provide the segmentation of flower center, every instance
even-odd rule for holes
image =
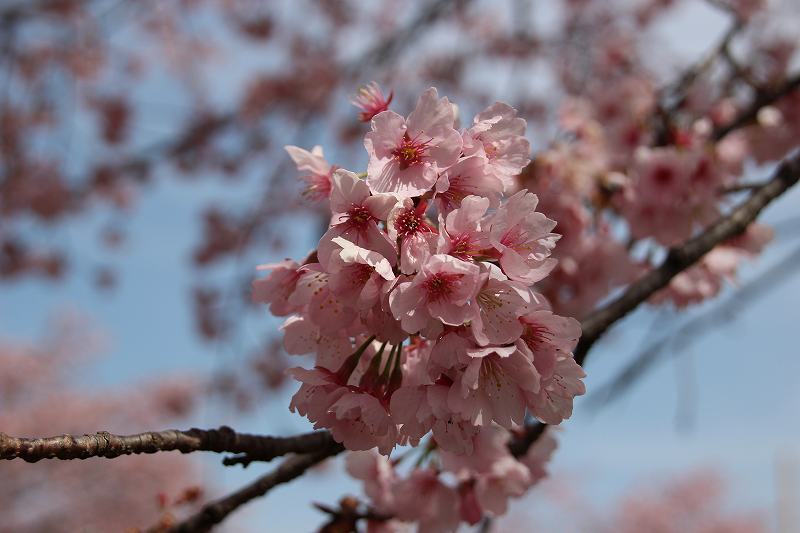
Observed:
[[[427,154],[426,153],[431,141],[420,141],[418,136],[412,139],[406,132],[400,143],[391,153],[398,161],[400,170],[404,170],[416,164],[422,163]]]
[[[466,233],[452,238],[450,250],[448,254],[464,261],[472,261],[474,256],[479,254],[480,250],[476,248],[476,245],[472,242],[470,234]]]
[[[538,324],[528,324],[525,328],[522,339],[532,351],[536,351],[549,340],[552,340],[552,334],[545,326]]]
[[[369,209],[362,205],[352,205],[350,209],[348,210],[346,215],[348,224],[354,227],[360,228],[364,228],[368,223],[374,219]]]
[[[427,293],[429,300],[435,301],[448,298],[454,291],[456,284],[462,276],[461,274],[443,273],[436,273],[427,279],[423,284],[423,286]]]
[[[422,213],[417,208],[410,207],[402,210],[395,219],[394,226],[400,238],[405,239],[414,235],[419,232],[430,232],[432,230],[425,221]]]
[[[666,187],[671,185],[674,180],[675,176],[674,170],[670,167],[666,166],[658,166],[653,173],[653,178],[658,185]]]

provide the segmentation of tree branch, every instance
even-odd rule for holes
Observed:
[[[225,497],[205,505],[201,510],[184,521],[167,529],[168,533],[192,533],[209,531],[211,527],[219,523],[235,510],[254,499],[262,496],[276,486],[290,481],[300,476],[309,468],[343,451],[343,446],[332,441],[314,453],[293,456],[285,460],[273,471],[263,476],[252,483]],[[166,530],[156,528],[149,531],[152,533],[161,533]]]
[[[250,460],[266,461],[290,453],[306,453],[325,448],[335,443],[328,432],[320,431],[289,437],[274,437],[237,433],[229,427],[223,426],[215,430],[205,430],[194,428],[186,431],[170,430],[123,436],[102,432],[80,436],[67,435],[45,438],[19,438],[0,433],[0,459],[21,459],[32,463],[43,459],[82,460],[92,457],[115,458],[123,455],[146,454],[175,450],[185,453],[200,451],[243,454]]]
[[[739,289],[729,298],[703,314],[694,317],[671,333],[651,343],[610,380],[591,394],[592,407],[598,409],[608,404],[626,392],[634,382],[658,362],[664,355],[667,347],[672,346],[678,350],[682,350],[721,323],[728,324],[735,320],[742,311],[749,308],[748,305],[765,295],[798,273],[796,266],[800,260],[800,247],[765,272],[756,279]]]
[[[589,350],[594,344],[613,324],[621,319],[656,292],[666,286],[676,275],[694,264],[717,245],[743,232],[757,217],[764,208],[796,183],[800,177],[800,153],[796,153],[781,163],[771,179],[758,189],[736,208],[701,233],[679,246],[671,248],[666,258],[659,267],[649,272],[631,285],[618,297],[589,315],[582,323],[583,334],[575,351],[576,361],[582,364]]]
[[[796,152],[781,163],[770,180],[754,190],[752,194],[736,208],[701,233],[677,247],[671,249],[662,264],[633,283],[618,297],[591,313],[581,324],[582,336],[575,351],[575,360],[582,365],[589,351],[613,324],[620,320],[659,290],[667,286],[675,276],[693,265],[717,245],[743,232],[757,217],[766,206],[796,184],[800,178],[800,152]],[[515,456],[523,455],[545,430],[546,424],[538,422],[524,426],[524,431],[509,443],[509,448]]]
[[[756,120],[759,112],[765,107],[774,103],[796,90],[800,89],[800,73],[796,73],[788,78],[780,85],[772,89],[766,89],[758,92],[750,105],[739,113],[736,117],[726,124],[715,128],[710,137],[715,141],[719,141],[733,131],[740,128],[748,125]]]
[[[719,58],[724,58],[730,62],[729,48],[734,38],[744,29],[744,22],[735,16],[730,26],[711,50],[706,53],[695,63],[687,68],[676,80],[662,88],[659,92],[654,116],[656,137],[655,142],[656,146],[663,146],[671,143],[673,114],[683,105],[688,97],[689,90],[697,80],[702,76],[716,63]]]
[[[264,494],[277,485],[299,477],[310,467],[342,451],[343,447],[334,441],[327,430],[295,437],[281,438],[238,435],[227,427],[216,431],[191,430],[184,432],[173,430],[122,437],[102,433],[76,438],[69,435],[47,439],[19,439],[0,434],[0,458],[22,458],[32,462],[43,458],[80,459],[94,456],[111,457],[132,453],[152,453],[165,450],[193,451],[200,450],[247,453],[256,461],[295,451],[315,452],[289,458],[276,470],[234,493],[203,508],[200,512],[169,530],[176,532],[206,531],[240,506]],[[583,335],[575,351],[576,362],[583,363],[590,349],[612,325],[623,318],[653,294],[667,285],[674,276],[691,266],[717,245],[743,232],[765,207],[797,183],[800,178],[800,152],[796,152],[781,163],[770,180],[753,192],[748,199],[697,236],[670,250],[662,264],[632,284],[618,297],[589,315],[582,323]],[[523,455],[545,430],[545,424],[537,423],[528,426],[508,445],[515,456]],[[257,449],[250,451],[243,442],[250,442]]]

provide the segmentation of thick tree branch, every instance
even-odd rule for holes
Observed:
[[[743,232],[757,217],[764,208],[796,183],[800,177],[800,153],[795,153],[781,163],[772,178],[762,186],[758,188],[740,205],[701,233],[679,246],[672,248],[661,265],[632,284],[618,297],[592,313],[582,323],[583,334],[575,352],[576,361],[582,364],[589,350],[600,337],[615,323],[624,317],[656,292],[664,287],[679,273],[693,265],[717,245]]]
[[[293,456],[285,460],[273,471],[250,484],[227,496],[206,505],[198,512],[186,520],[166,530],[170,533],[192,533],[208,531],[215,525],[222,521],[235,510],[254,499],[262,496],[276,486],[290,481],[300,476],[311,467],[341,452],[345,449],[339,444],[332,441],[314,453]],[[164,529],[152,529],[152,533],[162,533]]]
[[[666,348],[671,346],[677,351],[683,350],[689,345],[702,337],[716,326],[730,324],[754,302],[798,274],[796,266],[800,263],[800,247],[778,263],[767,270],[756,279],[739,289],[728,299],[702,314],[694,317],[674,331],[651,343],[643,350],[607,383],[595,390],[590,397],[592,408],[600,408],[621,396],[646,372],[667,355]]]
[[[800,178],[800,152],[796,152],[779,165],[772,178],[759,187],[741,204],[697,236],[670,250],[662,264],[633,283],[618,297],[591,313],[581,324],[583,334],[575,351],[575,360],[582,364],[593,346],[613,324],[620,320],[659,290],[667,286],[675,276],[693,265],[717,245],[743,232],[757,217],[766,206],[796,184]],[[515,456],[522,456],[544,431],[547,425],[538,422],[524,426],[524,431],[509,443],[509,447]]]
[[[200,451],[243,454],[251,460],[267,461],[289,453],[305,453],[329,447],[334,443],[329,433],[320,431],[289,437],[272,437],[238,433],[225,425],[216,430],[205,430],[194,428],[186,431],[169,430],[124,436],[103,432],[80,436],[67,435],[45,438],[25,438],[13,437],[0,433],[0,459],[22,459],[30,463],[45,459],[86,459],[92,457],[115,458],[123,455],[146,454],[175,450],[185,453]]]

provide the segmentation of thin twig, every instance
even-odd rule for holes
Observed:
[[[225,497],[205,505],[201,510],[187,519],[165,530],[156,528],[151,532],[192,533],[209,531],[213,526],[220,523],[230,514],[243,505],[265,494],[278,485],[288,482],[302,475],[305,471],[328,458],[339,453],[345,449],[338,443],[334,443],[314,453],[293,456],[285,460],[273,471],[263,476],[252,483]]]
[[[732,41],[743,29],[744,22],[735,17],[730,26],[721,37],[715,46],[700,58],[697,62],[690,66],[674,81],[660,90],[654,117],[656,128],[656,146],[662,146],[671,142],[672,126],[671,122],[674,114],[685,102],[689,94],[689,90],[695,82],[713,66],[719,58],[729,59],[729,48]]]
[[[662,91],[665,96],[674,98],[675,100],[671,105],[667,106],[667,111],[673,111],[685,101],[689,89],[699,77],[706,73],[719,58],[724,58],[728,50],[733,39],[740,33],[743,28],[743,22],[738,19],[734,19],[730,26],[722,36],[716,45],[708,52],[696,63],[683,72],[683,74],[674,82]]]

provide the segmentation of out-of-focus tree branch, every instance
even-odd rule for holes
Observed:
[[[237,111],[208,113],[181,131],[173,138],[162,140],[136,154],[132,154],[113,165],[114,170],[121,173],[141,174],[141,170],[160,158],[167,157],[176,158],[185,154],[197,146],[207,143],[218,134],[235,125],[247,127],[246,123],[241,120]],[[397,56],[406,44],[447,13],[456,5],[466,6],[473,0],[436,0],[422,8],[414,18],[401,28],[385,37],[356,58],[347,62],[338,69],[342,78],[346,80],[357,79],[367,67],[384,64]],[[309,112],[297,119],[301,124],[306,122],[313,114]]]
[[[707,72],[719,58],[725,58],[732,41],[742,30],[744,26],[743,22],[738,19],[734,19],[730,26],[722,36],[717,44],[710,50],[696,63],[686,69],[678,79],[666,87],[661,91],[662,95],[673,100],[665,109],[667,113],[672,112],[680,106],[685,100],[688,95],[688,90],[698,78]]]
[[[194,428],[186,431],[169,430],[124,436],[103,432],[80,436],[67,435],[45,438],[25,438],[13,437],[0,433],[0,459],[21,459],[32,463],[44,459],[81,460],[93,457],[114,458],[124,455],[137,454],[148,454],[175,450],[185,453],[200,451],[243,454],[250,460],[268,461],[276,457],[291,453],[303,453],[322,449],[334,443],[329,433],[320,431],[289,437],[272,437],[238,433],[225,425],[215,430],[205,430]]]
[[[719,141],[731,132],[754,122],[757,118],[760,111],[765,107],[771,105],[796,90],[800,89],[800,73],[790,76],[781,84],[773,88],[762,89],[761,91],[757,92],[750,105],[744,109],[733,119],[728,123],[714,129],[711,136],[714,141]]]

